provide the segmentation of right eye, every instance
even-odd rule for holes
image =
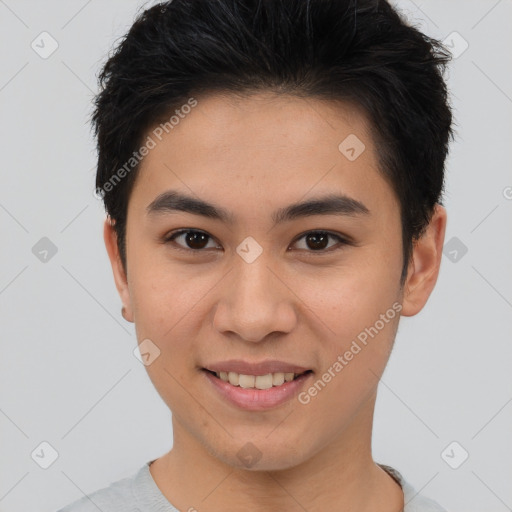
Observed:
[[[166,243],[172,243],[177,246],[176,249],[191,252],[201,252],[202,249],[208,248],[207,243],[208,239],[214,240],[213,238],[205,232],[197,230],[187,229],[182,229],[171,233],[164,241]],[[174,241],[181,237],[184,237],[184,243],[188,246],[184,246]]]

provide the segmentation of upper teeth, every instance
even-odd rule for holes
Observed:
[[[235,386],[239,386],[243,388],[269,389],[273,386],[277,386],[282,385],[285,381],[288,382],[292,381],[298,374],[277,372],[279,373],[271,373],[259,376],[239,374],[234,372],[222,372],[216,372],[217,376],[224,381],[229,383]]]

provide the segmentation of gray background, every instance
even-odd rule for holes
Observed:
[[[0,34],[1,42],[0,107],[2,154],[0,181],[0,228],[2,243],[0,273],[1,356],[0,365],[0,510],[4,512],[51,511],[133,472],[145,462],[166,452],[172,445],[170,414],[149,381],[144,366],[132,355],[136,344],[133,325],[124,321],[102,238],[103,208],[94,195],[95,145],[87,122],[93,94],[97,91],[95,76],[114,41],[126,32],[139,8],[155,2],[82,0],[64,1],[0,0]],[[511,0],[402,1],[397,4],[414,24],[429,35],[452,41],[455,55],[448,74],[458,133],[448,161],[446,205],[449,216],[445,249],[438,284],[425,309],[416,317],[402,319],[392,358],[381,382],[375,420],[374,453],[376,460],[396,467],[421,492],[438,500],[452,512],[505,511],[512,508],[512,389],[510,366],[512,351],[512,182],[510,145],[512,141]],[[30,47],[33,40],[42,47],[40,32],[48,31],[60,46],[45,59]],[[42,260],[45,236],[58,250]],[[44,470],[52,451],[40,443],[47,442],[58,452],[58,459]],[[456,469],[449,466],[461,463],[464,449],[470,457]],[[453,451],[444,449],[455,440],[459,445]],[[39,52],[51,49],[49,38]]]

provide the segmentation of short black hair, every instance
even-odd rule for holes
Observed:
[[[451,56],[441,41],[428,37],[407,21],[397,8],[382,0],[173,0],[155,5],[139,14],[128,32],[112,51],[99,75],[100,93],[95,97],[92,118],[98,149],[96,191],[103,199],[107,213],[114,222],[122,262],[126,271],[126,224],[128,201],[140,164],[133,154],[143,144],[149,130],[191,99],[217,92],[242,96],[265,91],[302,97],[344,101],[357,106],[368,118],[381,172],[395,192],[400,205],[403,252],[402,286],[406,277],[414,241],[422,235],[430,220],[436,203],[442,204],[445,161],[453,134],[451,110],[443,74]]]

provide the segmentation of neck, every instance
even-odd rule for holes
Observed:
[[[210,512],[219,512],[227,509],[241,509],[252,512],[302,511],[315,512],[343,505],[343,510],[398,512],[403,509],[403,492],[394,480],[373,462],[371,451],[371,435],[376,394],[361,407],[352,422],[341,432],[335,433],[314,454],[297,465],[285,469],[260,471],[236,468],[227,464],[207,451],[201,443],[173,416],[174,441],[172,450],[151,465],[150,470],[156,483],[169,502],[181,510],[206,509]]]

